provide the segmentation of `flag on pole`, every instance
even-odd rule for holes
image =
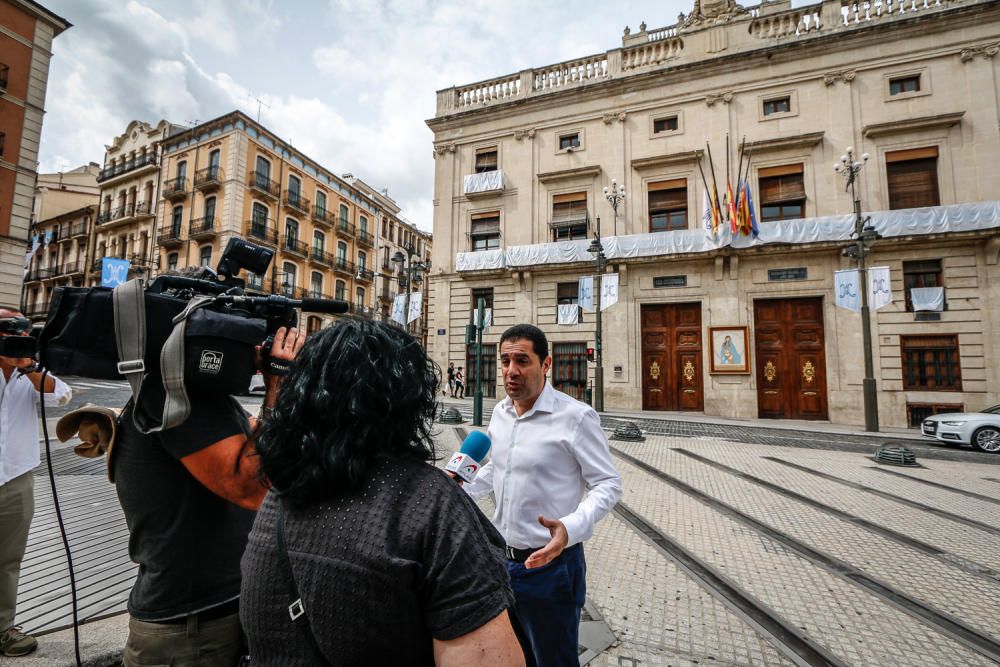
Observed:
[[[407,318],[407,324],[420,318],[422,309],[422,292],[416,292],[411,294],[409,312]]]
[[[712,206],[712,225],[714,233],[718,235],[719,228],[723,221],[722,209],[716,185],[713,182],[712,189],[712,196],[711,200]]]
[[[732,233],[736,234],[739,230],[738,225],[737,214],[731,179],[730,180],[727,175],[727,190],[725,196],[726,202],[725,200],[726,215],[728,219]]]
[[[748,182],[744,181],[744,194],[743,198],[746,203],[747,209],[747,213],[750,226],[750,231],[755,239],[759,236],[759,228],[756,216],[755,209],[750,187]]]
[[[867,269],[868,279],[869,299],[869,305],[872,310],[877,310],[888,305],[893,301],[890,278],[890,268],[886,266],[881,267],[872,267]]]
[[[855,312],[860,312],[861,308],[860,299],[860,278],[858,269],[848,269],[835,271],[835,306]]]
[[[711,205],[707,189],[703,190],[703,212],[702,216],[704,229],[708,238],[714,241],[717,235],[717,227],[713,213],[713,208]]]
[[[602,312],[618,302],[619,275],[617,273],[602,275],[601,288],[601,301],[600,308]]]
[[[41,238],[39,234],[31,238],[31,246],[26,253],[24,263],[24,273],[23,278],[26,278],[29,271],[30,264],[33,257],[36,253],[41,244]]]
[[[405,325],[405,319],[406,315],[405,310],[405,294],[399,294],[394,299],[392,308],[391,319],[395,321],[401,325]]]
[[[593,289],[594,285],[593,276],[581,276],[578,281],[578,305],[583,309],[590,312],[594,311],[594,298]]]

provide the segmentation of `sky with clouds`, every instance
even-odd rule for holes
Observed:
[[[620,47],[623,28],[646,21],[651,29],[675,23],[679,12],[690,12],[694,0],[611,2],[504,0],[329,0],[323,2],[256,0],[42,0],[44,4],[74,25],[56,39],[49,80],[39,170],[47,173],[103,160],[104,147],[134,119],[156,122],[164,117],[179,125],[205,121],[238,108],[255,118],[261,98],[261,122],[336,174],[351,172],[378,189],[385,188],[403,209],[402,215],[424,229],[431,229],[433,186],[432,134],[423,121],[435,115],[435,91]]]

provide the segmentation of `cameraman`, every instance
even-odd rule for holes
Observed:
[[[32,469],[40,464],[37,406],[40,393],[45,394],[46,406],[63,406],[71,399],[71,390],[65,383],[51,375],[46,376],[44,388],[33,358],[0,356],[0,468],[0,654],[10,657],[27,655],[37,648],[37,641],[13,625],[19,575],[34,511],[33,482]],[[0,337],[30,335],[31,323],[15,308],[0,305]]]
[[[111,464],[117,491],[130,533],[129,557],[140,566],[129,599],[129,634],[123,655],[125,666],[159,664],[236,665],[245,648],[239,619],[240,561],[255,514],[268,489],[259,480],[259,462],[255,449],[255,423],[232,396],[192,399],[190,416],[181,426],[144,436],[133,424],[133,402],[128,402],[120,419]],[[276,332],[271,357],[292,362],[305,340],[305,332],[282,328]],[[268,417],[283,378],[264,373],[266,392],[259,419]]]

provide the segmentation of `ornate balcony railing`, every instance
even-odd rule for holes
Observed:
[[[303,242],[294,237],[286,236],[281,246],[282,250],[288,253],[297,255],[305,258],[309,253],[309,246]]]
[[[194,188],[204,191],[217,189],[221,184],[224,179],[224,173],[220,166],[213,165],[197,171],[194,177]]]
[[[353,276],[355,272],[355,263],[345,258],[337,257],[334,264],[334,269],[339,272]]]
[[[292,190],[286,190],[282,201],[284,206],[300,212],[307,215],[310,211],[310,200],[304,197],[300,192]]]
[[[356,275],[356,279],[360,281],[370,282],[374,280],[374,271],[366,268],[359,268]]]
[[[374,247],[374,236],[366,231],[362,230],[358,232],[358,240],[359,244],[370,247]]]
[[[250,171],[248,178],[248,186],[267,196],[276,199],[280,196],[281,191],[280,186],[277,182],[270,179],[268,174],[256,171]]]
[[[106,212],[99,213],[96,217],[96,224],[100,225],[108,222],[112,219],[111,215],[112,215],[111,211],[104,211]]]
[[[158,242],[159,244],[167,247],[180,245],[182,243],[181,234],[181,226],[170,227],[160,232],[158,236]]]
[[[216,220],[214,216],[207,216],[202,218],[196,219],[191,221],[189,231],[189,237],[193,239],[198,239],[209,238],[213,236],[217,233],[216,224]]]
[[[349,222],[347,218],[341,217],[338,222],[337,230],[343,234],[353,236],[355,232],[355,225]]]
[[[335,260],[334,256],[320,248],[313,246],[310,250],[309,259],[312,261],[325,266],[332,267]]]
[[[332,213],[326,209],[317,205],[313,208],[312,217],[314,221],[327,225],[334,225],[335,219]]]
[[[188,182],[186,178],[182,177],[175,177],[164,182],[162,194],[164,198],[172,201],[184,198],[188,193]]]
[[[97,182],[102,182],[107,180],[147,166],[155,166],[158,162],[157,156],[153,153],[146,153],[148,154],[138,156],[132,159],[122,161],[102,169],[97,176]]]
[[[87,234],[89,230],[89,225],[85,221],[80,223],[76,223],[72,225],[69,233],[69,237],[74,237],[83,236]]]
[[[268,226],[265,221],[251,220],[246,222],[246,236],[252,241],[266,243],[273,246],[277,246],[278,242],[278,234],[276,230]]]

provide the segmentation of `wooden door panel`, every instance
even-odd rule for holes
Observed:
[[[643,354],[643,409],[656,410],[668,410],[664,389],[662,356],[658,354]]]
[[[758,394],[758,413],[761,418],[827,419],[827,397],[822,299],[816,298],[757,300],[754,305],[755,319],[755,336]]]
[[[701,362],[700,350],[695,352],[683,352],[678,354],[676,371],[677,379],[678,409],[683,410],[703,410],[703,401]]]
[[[701,365],[702,347],[701,320],[701,303],[681,304],[645,305],[641,308],[642,336],[643,409],[656,410],[703,410],[703,377]]]

